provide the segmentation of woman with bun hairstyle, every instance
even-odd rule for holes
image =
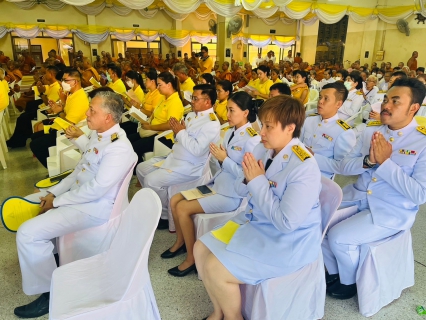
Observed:
[[[193,246],[195,242],[195,238],[194,223],[191,216],[195,214],[204,213],[210,214],[233,211],[239,207],[243,198],[238,195],[234,188],[234,183],[238,176],[243,174],[241,164],[243,157],[246,152],[252,152],[255,146],[259,144],[260,137],[250,124],[256,120],[257,110],[249,94],[241,91],[233,94],[229,99],[227,107],[228,113],[227,115],[229,124],[232,127],[226,131],[223,143],[219,148],[216,144],[210,144],[210,151],[214,158],[218,160],[221,166],[221,170],[217,173],[208,186],[217,193],[200,199],[192,200],[187,200],[179,193],[175,195],[171,198],[170,205],[174,220],[176,229],[176,239],[174,244],[160,256],[165,259],[172,258],[181,253],[187,251],[186,259],[178,266],[167,271],[173,276],[182,277],[195,270],[195,262],[193,254]]]

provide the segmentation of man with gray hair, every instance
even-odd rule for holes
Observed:
[[[123,101],[118,94],[108,91],[98,91],[90,102],[90,109],[86,112],[88,126],[92,131],[90,138],[82,134],[74,141],[78,145],[84,145],[84,152],[82,158],[72,173],[58,184],[48,189],[40,198],[40,214],[36,217],[26,221],[18,229],[16,239],[21,270],[23,290],[26,295],[42,294],[37,299],[29,304],[15,308],[14,312],[18,317],[27,318],[39,317],[49,312],[49,295],[52,273],[57,267],[53,252],[54,246],[51,240],[61,236],[81,230],[101,225],[108,221],[121,184],[136,161],[137,157],[124,131],[120,128],[119,123],[123,108]],[[73,135],[67,129],[67,135],[70,139]]]
[[[173,68],[173,72],[178,79],[180,83],[180,89],[183,93],[183,95],[185,98],[183,104],[185,106],[189,105],[191,101],[188,100],[190,96],[191,96],[193,92],[193,88],[195,85],[192,79],[188,75],[188,69],[186,65],[182,63],[176,63]]]

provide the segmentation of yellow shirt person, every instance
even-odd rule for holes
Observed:
[[[178,92],[174,92],[174,93],[170,95],[167,99],[160,103],[154,110],[151,125],[165,124],[172,116],[178,120],[181,120],[183,116],[184,110],[183,104],[179,96]]]
[[[164,95],[161,94],[158,89],[153,90],[155,91],[149,91],[146,96],[142,108],[148,111],[152,111],[165,99]]]
[[[9,88],[8,84],[6,80],[1,80],[0,83],[0,111],[1,111],[7,108],[9,104],[9,95],[8,97]]]
[[[115,83],[111,82],[107,84],[109,85],[106,85],[111,88],[114,91],[120,94],[124,94],[127,91],[125,86],[122,80],[120,79],[119,79],[114,82]]]
[[[226,122],[228,121],[227,114],[227,105],[228,99],[227,101],[226,99],[221,102],[218,100],[216,101],[215,106],[215,112],[219,118],[220,117],[224,122]]]
[[[86,117],[86,113],[89,108],[89,101],[84,89],[81,88],[72,94],[70,94],[67,98],[64,109],[65,115],[65,119],[70,122],[75,124],[85,119]],[[54,123],[53,122],[52,128],[58,130],[63,130],[58,124]]]
[[[189,76],[184,82],[180,84],[180,90],[183,91],[187,91],[191,92],[192,95],[193,91],[193,88],[195,85],[193,81]]]

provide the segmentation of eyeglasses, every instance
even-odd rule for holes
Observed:
[[[204,97],[191,96],[191,100],[195,102],[198,102],[196,101],[203,99],[207,99]]]

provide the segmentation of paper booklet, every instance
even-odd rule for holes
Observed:
[[[61,128],[65,130],[66,129],[73,124],[71,124],[71,123],[59,117],[58,117],[54,119],[54,123],[58,124]]]
[[[89,81],[95,88],[99,88],[103,86],[94,78],[92,76]]]
[[[181,91],[185,100],[189,102],[193,101],[192,100],[192,93],[189,91]]]
[[[210,188],[208,187],[211,191],[211,193],[207,194],[203,194],[196,188],[190,189],[185,191],[181,191],[181,193],[184,197],[188,201],[202,198],[210,196],[216,194],[216,192]]]
[[[138,109],[133,106],[129,109],[129,115],[130,115],[138,120],[138,121],[143,122],[148,122],[148,117],[142,112]]]
[[[246,86],[240,89],[240,90],[247,91],[253,91],[257,90],[257,89],[251,86],[246,85]]]
[[[132,89],[125,93],[125,94],[129,100],[134,100],[140,104],[141,103],[143,102],[141,101],[140,100],[136,95]]]

